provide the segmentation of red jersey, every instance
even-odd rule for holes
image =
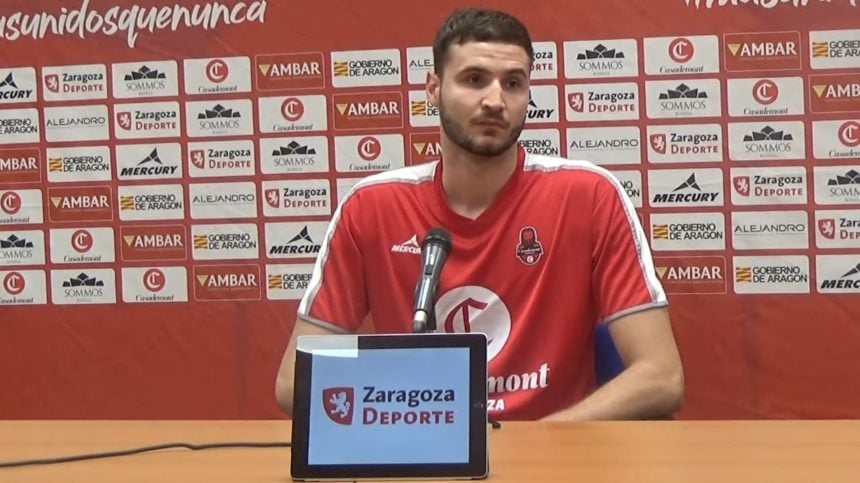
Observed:
[[[441,226],[448,230],[453,244],[439,282],[436,306],[437,330],[448,332],[484,332],[488,338],[489,377],[488,384],[491,416],[497,419],[538,419],[575,404],[595,388],[593,336],[594,326],[636,311],[667,304],[665,294],[654,271],[650,251],[634,208],[619,182],[606,170],[587,162],[528,154],[521,147],[517,168],[491,205],[475,220],[458,215],[449,207],[441,183],[441,161],[376,174],[361,181],[349,192],[335,212],[320,251],[309,287],[299,307],[300,318],[340,332],[355,332],[369,313],[376,333],[407,333],[412,331],[412,304],[421,264],[421,240],[432,227]]]

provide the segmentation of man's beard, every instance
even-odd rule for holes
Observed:
[[[445,108],[444,103],[440,101],[439,111],[441,122],[441,127],[448,138],[457,145],[466,151],[475,155],[486,157],[493,157],[504,153],[509,150],[514,143],[516,143],[524,127],[525,118],[519,123],[514,125],[507,138],[501,141],[484,142],[480,142],[470,137],[464,128],[449,114]],[[501,118],[488,115],[486,117],[495,121],[504,122]]]

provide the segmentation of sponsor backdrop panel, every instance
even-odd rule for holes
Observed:
[[[422,5],[392,0],[359,2],[250,0],[244,2],[73,0],[63,3],[37,0],[0,5],[0,326],[1,418],[283,418],[272,397],[275,374],[331,214],[355,183],[368,174],[435,160],[439,156],[438,107],[427,103],[422,84],[433,63],[430,45],[439,21],[462,1],[442,0]],[[531,26],[536,54],[523,144],[530,152],[592,161],[614,172],[637,209],[667,294],[687,377],[687,403],[678,418],[860,417],[858,374],[856,299],[860,281],[860,4],[821,1],[609,0],[523,2],[498,0],[491,6],[511,11]]]

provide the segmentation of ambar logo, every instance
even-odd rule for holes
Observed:
[[[181,225],[134,225],[134,226],[121,226],[121,256],[124,261],[158,261],[183,260],[187,259],[186,250],[186,234],[185,227]]]
[[[309,53],[293,53],[257,55],[255,59],[257,68],[255,72],[258,89],[263,91],[274,90],[303,89],[325,88],[325,78],[323,68],[323,55],[319,52],[311,52]]]
[[[199,301],[253,300],[261,299],[260,268],[256,265],[207,265],[194,267],[194,289],[195,299]]]
[[[810,107],[812,112],[820,113],[835,112],[849,112],[860,111],[860,74],[841,74],[837,75],[826,75],[810,76]]]
[[[39,149],[35,148],[27,148],[23,149],[6,149],[0,150],[0,178],[5,183],[36,183],[41,181],[41,158]]]
[[[333,113],[335,129],[343,130],[389,128],[403,128],[403,122],[402,108],[403,102],[402,94],[398,92],[379,92],[377,93],[340,94],[333,94]]]
[[[758,33],[742,33],[724,34],[724,54],[725,70],[730,71],[797,70],[801,68],[800,46],[800,32],[760,32]]]
[[[410,133],[410,163],[413,165],[421,164],[433,160],[438,160],[441,156],[441,149],[439,133],[436,132],[432,133]]]
[[[50,220],[56,222],[101,221],[111,221],[113,217],[111,186],[89,186],[87,187],[53,188],[48,188],[48,204]]]
[[[723,294],[727,292],[726,263],[725,258],[720,256],[711,256],[697,257],[655,257],[654,262],[656,272],[667,294]]]

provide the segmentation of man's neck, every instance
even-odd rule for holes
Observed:
[[[441,140],[442,161],[443,165],[442,178],[442,186],[450,207],[456,213],[467,218],[476,219],[490,206],[516,169],[518,153],[516,143],[504,153],[494,157],[477,156],[464,150],[443,136]]]

